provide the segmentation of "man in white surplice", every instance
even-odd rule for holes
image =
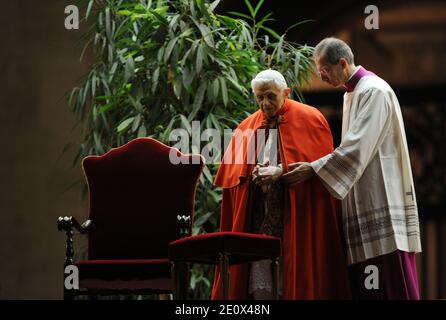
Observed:
[[[355,66],[353,53],[347,43],[335,38],[326,38],[315,47],[314,57],[321,79],[335,87],[343,86],[347,91],[344,95],[342,134],[341,145],[330,154],[310,163],[293,163],[294,169],[285,175],[284,179],[291,185],[302,182],[316,174],[334,197],[342,200],[343,223],[353,297],[359,299],[420,299],[416,272],[415,253],[421,252],[420,234],[415,193],[405,132],[400,106],[393,90],[385,81],[361,66]],[[370,271],[369,265],[377,266],[379,281],[374,287],[366,286],[365,281]]]

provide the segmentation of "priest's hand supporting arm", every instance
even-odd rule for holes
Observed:
[[[290,186],[294,186],[311,178],[315,173],[311,166],[309,162],[298,162],[296,163],[291,163],[287,166],[292,170],[286,173],[281,176],[284,181]]]
[[[393,108],[390,102],[387,98],[387,93],[375,88],[372,88],[364,93],[360,99],[361,108],[342,140],[340,146],[331,153],[317,160],[311,162],[311,166],[324,185],[335,198],[343,200],[359,178],[360,179],[363,173],[378,150],[388,132],[392,122]]]

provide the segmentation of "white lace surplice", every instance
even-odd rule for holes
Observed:
[[[421,252],[421,246],[417,206],[408,150],[401,111],[395,93],[385,81],[375,76],[364,76],[358,83],[354,91],[345,94],[344,99],[342,138],[340,146],[332,153],[311,163],[314,170],[333,196],[342,200],[343,223],[347,246],[348,264],[356,263],[397,250],[409,252]]]

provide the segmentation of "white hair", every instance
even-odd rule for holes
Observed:
[[[285,79],[281,73],[275,70],[269,69],[267,69],[257,74],[251,82],[251,86],[253,91],[260,85],[262,85],[268,83],[274,83],[277,88],[281,90],[285,90],[288,86]]]

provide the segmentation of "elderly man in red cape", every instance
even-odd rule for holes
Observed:
[[[264,70],[253,79],[252,86],[255,97],[260,109],[240,123],[238,127],[239,132],[266,130],[266,142],[261,152],[265,150],[271,138],[277,141],[276,163],[268,162],[261,163],[259,157],[259,149],[254,152],[255,161],[250,161],[249,146],[255,144],[256,134],[252,136],[244,135],[243,143],[237,144],[233,135],[215,179],[215,185],[223,189],[220,226],[220,231],[230,231],[260,233],[282,237],[281,282],[278,289],[282,299],[349,299],[350,295],[344,249],[340,234],[341,230],[338,218],[338,203],[326,190],[318,179],[311,179],[294,187],[286,186],[280,177],[293,167],[288,164],[300,162],[310,162],[332,152],[333,144],[330,128],[324,117],[316,108],[288,99],[290,91],[283,76],[279,72],[272,70]],[[269,299],[271,288],[271,276],[268,263],[261,262],[238,265],[230,267],[229,299]],[[220,273],[217,267],[212,294],[213,299],[221,299]],[[233,161],[237,156],[244,160],[240,162]],[[275,135],[269,133],[274,128]]]

